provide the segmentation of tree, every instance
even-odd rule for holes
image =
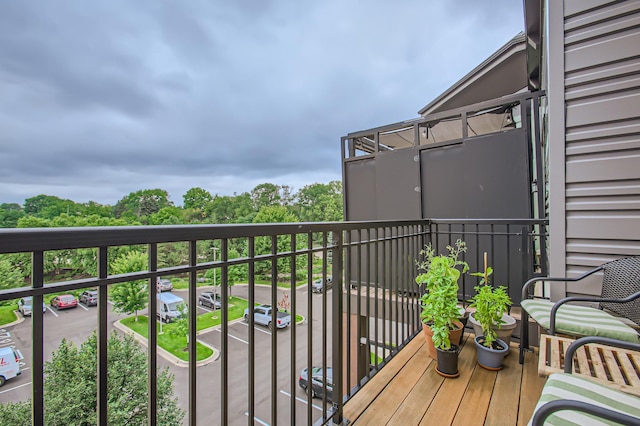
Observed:
[[[147,295],[145,291],[145,280],[136,280],[114,285],[111,290],[110,298],[116,312],[130,314],[135,312],[135,321],[138,322],[138,311],[145,308],[147,303]],[[111,270],[114,274],[121,274],[146,270],[148,263],[148,257],[146,253],[131,251],[117,258],[112,265]]]
[[[0,228],[13,228],[17,227],[18,220],[24,216],[24,212],[22,208],[19,204],[13,203],[4,203],[0,205]]]
[[[0,258],[0,290],[3,290],[13,288],[20,287],[24,285],[24,277],[19,269],[14,266],[9,259],[5,258]]]
[[[190,189],[184,194],[183,199],[183,205],[184,209],[194,209],[203,212],[205,211],[208,204],[213,200],[213,196],[209,192],[204,189],[197,187],[195,187]]]
[[[161,208],[173,206],[173,204],[169,199],[169,195],[167,191],[160,189],[149,189],[145,190],[140,190],[129,194],[117,202],[114,208],[114,213],[117,218],[123,217],[128,218],[136,218],[144,221],[149,216],[158,212]]]
[[[183,349],[185,352],[188,348],[188,334],[189,328],[188,313],[188,309],[186,303],[181,303],[177,306],[177,310],[183,314],[179,318],[175,319],[173,323],[167,326],[167,330],[170,335],[174,335],[181,338],[184,337],[186,338],[186,344]]]
[[[342,187],[340,181],[333,181],[328,184],[316,183],[306,186],[300,189],[297,194],[297,207],[299,216],[302,221],[314,222],[321,221],[340,221],[343,217],[343,208]]]
[[[281,197],[280,190],[281,188],[277,185],[270,183],[264,183],[258,185],[253,189],[251,191],[251,199],[255,210],[259,210],[264,207],[268,207],[278,205],[280,205]]]
[[[271,206],[262,208],[258,213],[254,219],[253,223],[278,223],[297,222],[298,218],[294,215],[284,206]],[[271,237],[257,237],[255,240],[256,255],[269,254],[272,252],[272,246]],[[289,258],[283,257],[278,259],[276,268],[272,268],[271,273],[286,273],[291,272],[290,262]],[[277,237],[276,246],[277,252],[285,252],[290,250],[291,241],[291,237],[287,235],[282,235]],[[269,262],[261,262],[256,262],[256,274],[263,274],[269,271],[268,266]],[[304,258],[301,256],[296,256],[296,264],[300,266],[304,266]],[[299,236],[297,240],[297,245],[305,244],[306,238]]]
[[[64,339],[57,350],[52,355],[51,360],[45,363],[44,374],[45,424],[54,426],[63,425],[83,425],[96,424],[97,396],[97,339],[95,333],[78,347]],[[142,426],[148,424],[147,415],[147,365],[146,354],[133,337],[126,335],[121,338],[114,331],[109,338],[107,344],[108,355],[107,360],[108,380],[107,384],[108,424],[119,425],[137,425]],[[173,376],[166,368],[157,372],[157,414],[154,424],[171,425],[181,425],[185,414],[178,406],[177,401],[173,394]],[[13,404],[0,405],[0,418],[5,424],[20,425],[31,425],[30,401]]]

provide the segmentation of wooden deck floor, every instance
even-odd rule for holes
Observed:
[[[423,335],[419,334],[353,397],[344,405],[344,416],[354,425],[510,425],[527,425],[546,379],[537,376],[537,354],[527,354],[524,365],[519,365],[517,347],[512,343],[511,352],[505,359],[505,367],[498,372],[489,371],[477,365],[473,335],[466,334],[459,360],[460,377],[453,379],[444,379],[434,371],[436,364],[427,354]]]

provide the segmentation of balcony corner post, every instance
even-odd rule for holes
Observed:
[[[343,246],[342,231],[332,231],[332,275],[334,282],[332,297],[332,356],[333,378],[333,408],[332,423],[335,425],[343,425],[347,423],[343,417],[344,395],[344,364],[345,360],[343,336],[343,294],[345,290],[344,283]]]

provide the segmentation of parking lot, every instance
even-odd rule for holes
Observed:
[[[291,339],[292,327],[277,331],[277,352],[271,350],[271,330],[257,325],[255,329],[256,356],[255,360],[256,372],[255,383],[256,423],[269,423],[271,402],[271,355],[278,357],[277,387],[278,391],[276,395],[279,415],[283,415],[282,422],[289,418],[291,397],[293,391],[301,423],[306,423],[306,412],[307,396],[297,385],[297,375],[292,384],[290,379]],[[228,370],[229,386],[229,414],[241,424],[246,424],[248,389],[248,360],[249,326],[242,319],[229,324],[228,340],[230,361]],[[77,308],[59,311],[48,306],[44,318],[44,336],[45,360],[50,360],[52,352],[57,349],[63,337],[79,346],[97,327],[97,309],[79,304]],[[30,399],[31,392],[31,317],[26,317],[22,322],[0,329],[0,346],[12,346],[23,354],[21,375],[7,382],[0,390],[0,403]],[[211,403],[220,399],[221,364],[219,360],[198,368],[198,422],[204,424],[219,424],[219,403]],[[307,364],[307,334],[309,325],[314,328],[312,349],[314,354],[314,364],[321,361],[322,348],[321,295],[313,294],[312,299],[314,306],[314,317],[296,326],[297,347],[295,353],[297,371]],[[188,402],[188,369],[178,366],[159,356],[158,363],[160,368],[168,367],[175,376],[174,385],[180,406],[186,409]],[[200,333],[197,339],[220,350],[222,337],[219,327]],[[304,315],[307,310],[307,291],[306,287],[297,289],[298,302],[297,312]],[[267,304],[270,300],[271,288],[258,286],[256,290],[256,301]],[[113,323],[126,316],[114,312],[110,309],[108,313],[109,332],[114,329]],[[323,410],[321,400],[315,399],[313,403],[314,418],[319,418]],[[247,287],[242,285],[233,287],[233,295],[247,298]],[[213,313],[211,309],[198,306],[199,313]],[[185,299],[187,295],[186,291],[173,291]],[[198,288],[199,293],[206,289]]]

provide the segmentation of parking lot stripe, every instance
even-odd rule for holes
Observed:
[[[230,334],[227,335],[232,338],[248,345],[250,343],[238,337],[234,336]],[[219,329],[217,329],[215,330],[221,333],[221,330]]]
[[[306,399],[296,396],[295,398],[296,400],[305,404],[309,403],[308,402]],[[292,395],[288,392],[284,390],[280,390],[280,393],[290,398],[291,396]],[[314,408],[320,411],[325,411],[320,406],[313,404],[311,404],[313,408]]]
[[[269,424],[254,416],[254,421],[264,426],[269,426]],[[245,416],[249,417],[249,412],[245,411]]]
[[[262,332],[266,334],[271,335],[271,332],[268,331],[258,327],[254,327],[255,330],[258,331]],[[248,328],[249,326],[249,324],[245,322],[240,322],[240,324],[241,324]]]
[[[25,383],[6,390],[0,391],[0,394],[2,394],[19,388],[30,385],[32,383],[31,381],[26,383]]]
[[[79,301],[77,305],[78,306],[82,308],[86,310],[84,311],[86,311],[90,310],[81,303]]]
[[[46,308],[56,317],[60,317],[59,316],[50,306]]]
[[[198,308],[204,310],[206,312],[212,312],[212,311],[200,305],[198,305]]]

